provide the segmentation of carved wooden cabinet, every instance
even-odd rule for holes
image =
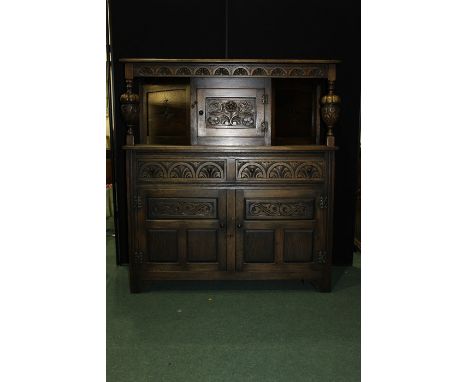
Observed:
[[[127,92],[121,97],[123,115],[127,123],[127,178],[130,274],[131,292],[139,292],[150,280],[187,279],[304,279],[313,281],[322,291],[329,291],[332,249],[333,195],[335,150],[333,131],[339,112],[339,97],[334,93],[335,61],[213,60],[160,60],[126,59]],[[139,94],[133,92],[134,80],[138,80]],[[327,128],[326,133],[321,126],[320,112]],[[288,117],[295,125],[288,129]],[[321,94],[327,86],[329,92]]]

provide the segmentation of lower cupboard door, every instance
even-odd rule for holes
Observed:
[[[144,190],[140,191],[142,206],[138,221],[138,235],[136,245],[141,248],[146,271],[226,271],[226,190],[184,188],[175,190]]]
[[[319,207],[320,192],[311,190],[236,190],[236,271],[291,272],[301,272],[309,270],[315,265],[321,250],[324,246],[324,227],[323,214]]]

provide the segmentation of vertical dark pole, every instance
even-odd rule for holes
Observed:
[[[116,257],[116,264],[121,266],[121,241],[119,218],[120,211],[118,201],[117,178],[118,180],[117,163],[117,148],[118,146],[114,123],[114,81],[113,58],[113,53],[111,41],[110,4],[109,5],[109,0],[106,1],[106,51],[107,55],[106,60],[106,74],[107,82],[109,122],[110,128],[110,142],[111,158],[113,204],[115,241]]]
[[[228,52],[228,0],[225,0],[225,57],[226,59],[229,57]]]

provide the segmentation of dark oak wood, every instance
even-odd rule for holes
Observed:
[[[284,94],[275,100],[270,78],[228,78],[232,73],[219,76],[224,78],[192,78],[190,88],[169,82],[158,84],[141,82],[139,92],[141,113],[140,136],[146,142],[132,142],[123,148],[127,151],[127,174],[130,290],[139,293],[146,281],[170,279],[310,279],[322,291],[330,291],[331,279],[334,168],[336,147],[330,121],[338,118],[330,104],[338,105],[332,86],[335,80],[334,61],[322,62],[301,62],[305,66],[314,64],[325,65],[330,87],[326,99],[320,97],[321,83],[306,80],[311,89],[295,80],[281,83],[277,89]],[[174,99],[181,100],[179,118],[173,122],[165,117],[172,112],[165,107],[166,92],[178,92]],[[135,76],[137,64],[173,65],[172,70],[188,61],[127,61],[127,77]],[[190,61],[193,65],[241,64],[251,69],[259,64],[279,66],[279,62],[214,62]],[[328,129],[326,143],[322,139],[320,118],[323,114]],[[299,68],[300,62],[284,62],[284,69]],[[280,123],[272,135],[271,124],[275,113]],[[294,120],[294,104],[300,109],[301,116]],[[261,130],[260,121],[267,121],[270,128]],[[288,130],[288,120],[301,124]],[[181,144],[177,139],[190,139],[191,145]],[[322,98],[322,110],[318,107]]]

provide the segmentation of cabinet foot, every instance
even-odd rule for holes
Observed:
[[[323,293],[327,293],[331,292],[331,276],[329,273],[325,273],[321,278],[311,280],[311,284],[320,292]]]
[[[143,283],[140,281],[136,281],[134,280],[130,282],[130,293],[134,294],[142,292],[144,288],[143,287]]]

